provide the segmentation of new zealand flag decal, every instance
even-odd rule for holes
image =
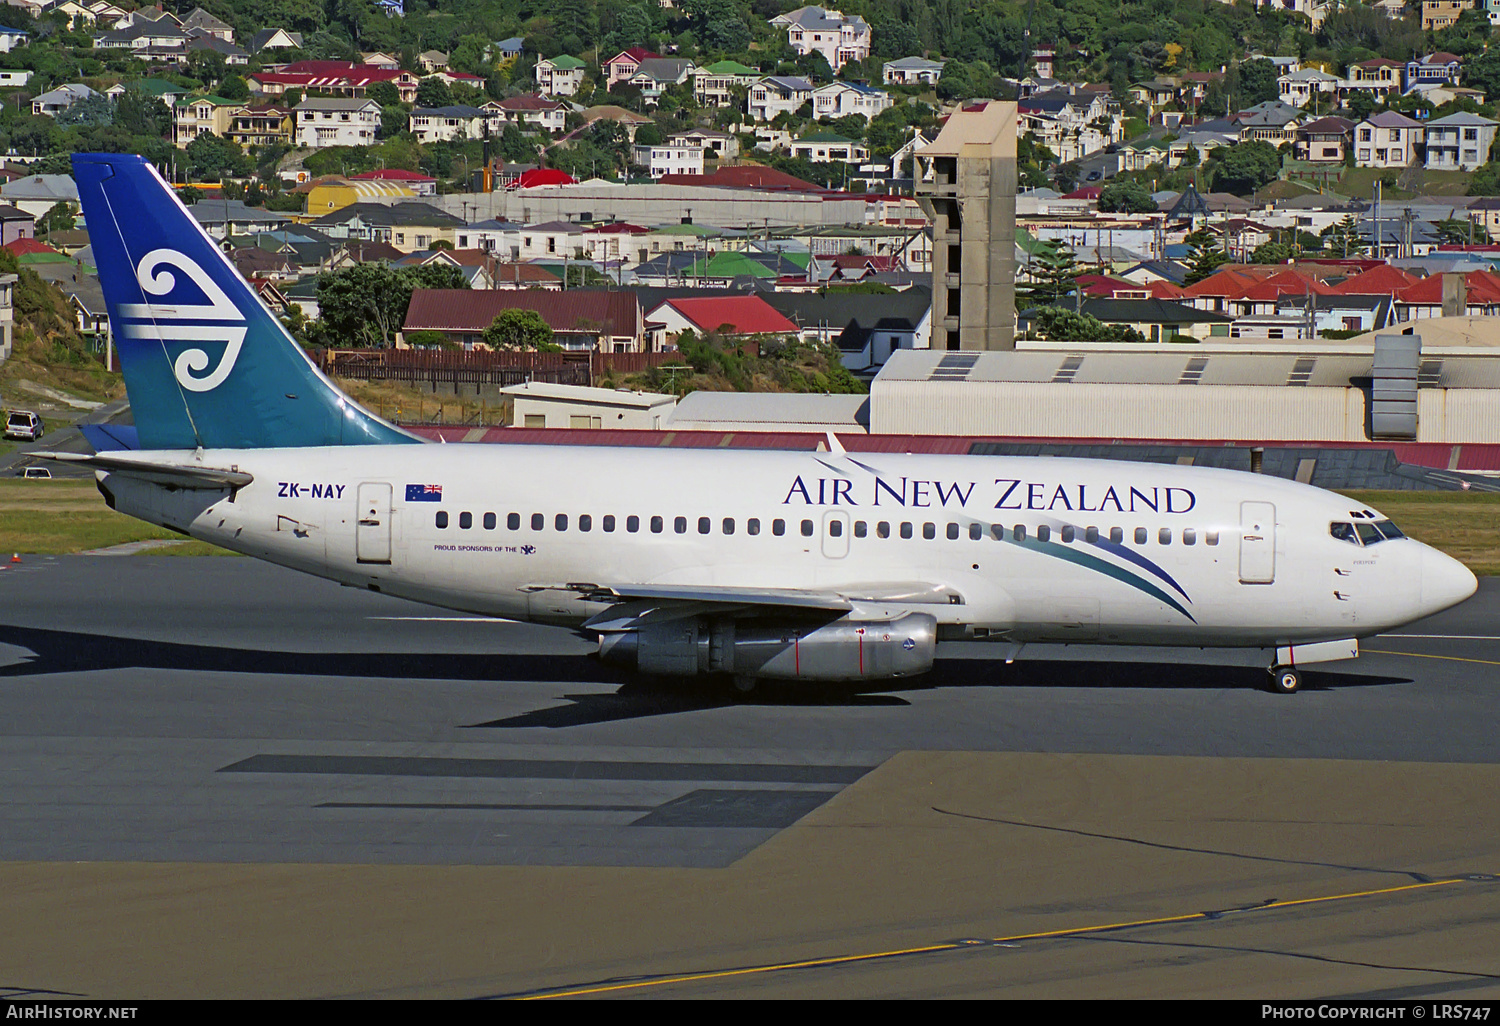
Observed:
[[[407,484],[405,496],[407,502],[442,502],[442,486],[436,485]]]

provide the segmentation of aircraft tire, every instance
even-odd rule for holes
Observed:
[[[736,690],[741,693],[747,694],[754,691],[757,682],[755,677],[747,674],[737,674],[734,678],[733,683]]]
[[[1298,693],[1302,684],[1300,672],[1293,667],[1276,667],[1271,670],[1268,689],[1273,693],[1288,695]]]

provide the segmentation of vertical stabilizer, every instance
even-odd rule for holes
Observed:
[[[152,166],[139,156],[128,154],[74,154],[73,167],[141,445],[143,449],[260,448],[417,442],[421,441],[361,409],[321,373],[190,214]]]

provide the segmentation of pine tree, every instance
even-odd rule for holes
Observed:
[[[1185,278],[1185,284],[1190,285],[1214,275],[1218,268],[1229,261],[1229,257],[1222,249],[1214,236],[1205,229],[1199,229],[1189,235],[1184,242],[1191,248],[1188,260],[1190,269]]]
[[[1050,240],[1038,248],[1029,267],[1032,284],[1025,294],[1029,303],[1051,305],[1074,295],[1078,288],[1077,279],[1084,270],[1077,264],[1074,251],[1055,240]]]

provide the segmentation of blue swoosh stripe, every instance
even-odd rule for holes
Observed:
[[[1186,600],[1191,601],[1185,590],[1161,567],[1145,557],[1121,544],[1107,540],[1101,535],[1098,541],[1091,543],[1120,557],[1136,564],[1152,573],[1173,587]]]
[[[1158,599],[1176,610],[1196,624],[1196,619],[1170,595],[1150,582],[1124,569],[1091,555],[1054,543],[1028,539],[1011,543],[1048,555],[1065,560],[1095,571],[1143,592]]]

